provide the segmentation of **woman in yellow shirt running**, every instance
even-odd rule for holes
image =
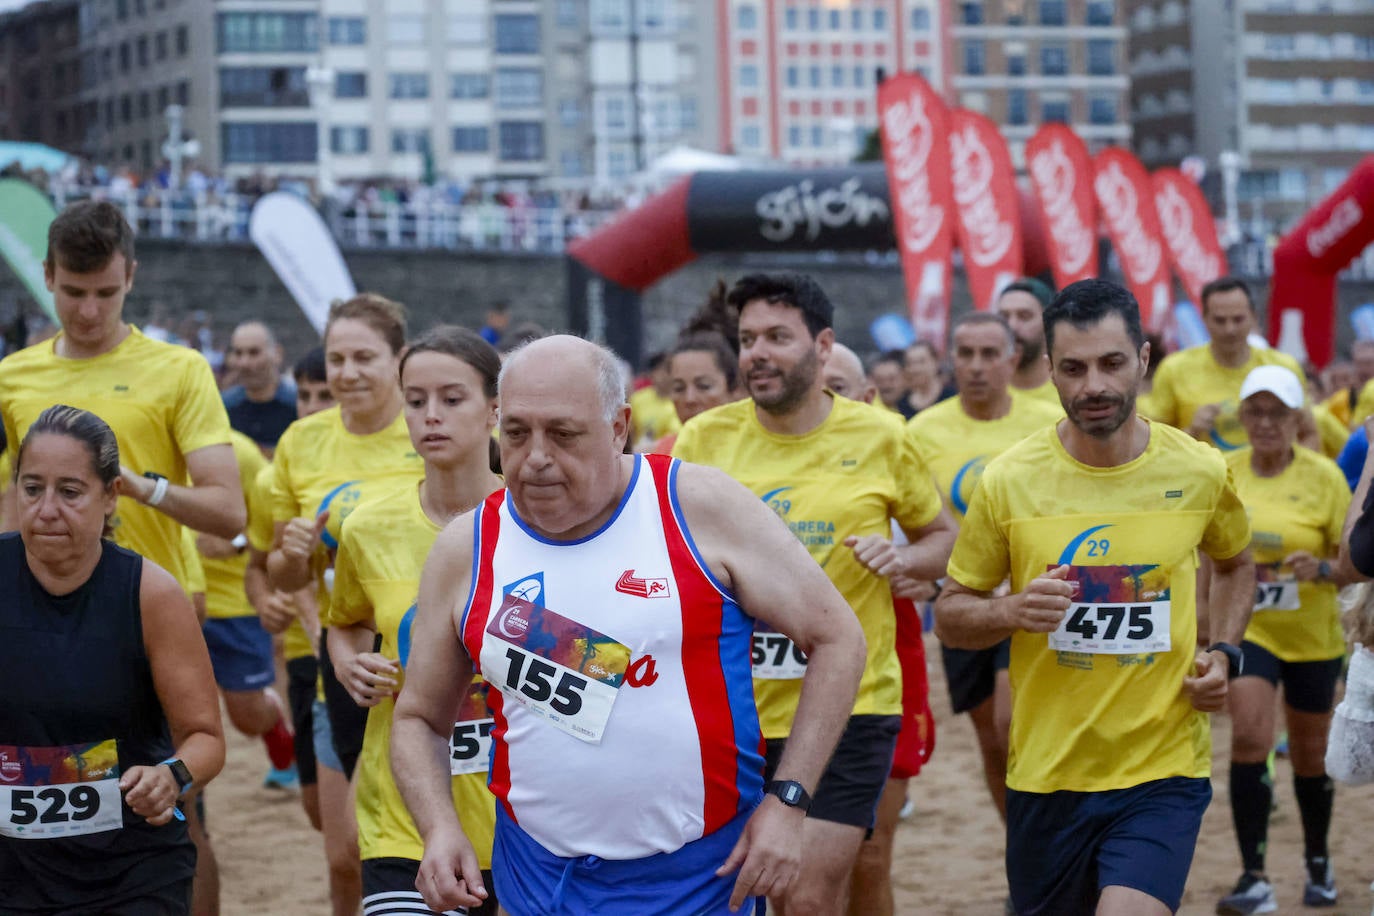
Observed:
[[[471,330],[441,325],[411,343],[399,366],[410,440],[424,459],[425,477],[417,486],[399,490],[357,509],[343,527],[328,620],[329,650],[339,680],[360,708],[370,709],[356,780],[356,809],[362,864],[364,914],[428,912],[415,884],[424,846],[391,775],[390,733],[396,693],[401,690],[419,581],[425,558],[443,526],[503,485],[491,468],[489,450],[497,413],[496,388],[501,363],[495,350]],[[486,786],[492,716],[486,708],[484,684],[477,683],[456,717],[450,749],[453,800],[483,869],[489,869],[495,816],[494,799]],[[496,913],[494,895],[472,913]]]

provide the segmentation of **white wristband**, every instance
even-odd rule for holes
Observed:
[[[154,489],[146,501],[146,504],[151,507],[156,507],[162,502],[166,495],[169,487],[169,482],[167,478],[163,477],[156,478]]]

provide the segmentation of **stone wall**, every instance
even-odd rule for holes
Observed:
[[[442,321],[478,326],[491,302],[504,299],[511,304],[512,321],[531,320],[551,329],[566,328],[566,268],[562,258],[549,256],[370,249],[344,253],[359,289],[379,292],[405,303],[412,315],[413,332]],[[134,290],[125,309],[130,320],[141,323],[159,303],[175,325],[180,317],[200,308],[211,315],[217,332],[227,333],[237,322],[250,318],[266,319],[275,327],[292,357],[315,343],[314,332],[268,264],[251,245],[202,245],[146,240],[139,243],[139,266]],[[700,259],[655,285],[644,297],[646,352],[669,345],[679,324],[699,305],[717,276],[732,281],[750,270],[803,270],[814,275],[835,302],[838,338],[861,352],[873,349],[867,326],[880,314],[902,311],[903,286],[899,268],[890,256],[817,256],[711,255]],[[9,269],[0,267],[0,322],[9,322],[19,307],[37,310]],[[1343,347],[1351,333],[1346,316],[1351,308],[1374,299],[1374,283],[1341,283],[1338,332]],[[956,278],[956,314],[967,308],[968,298],[960,278]],[[1263,303],[1267,286],[1257,282],[1256,295]]]

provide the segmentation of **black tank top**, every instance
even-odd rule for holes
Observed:
[[[63,755],[23,749],[85,748],[114,740],[120,774],[137,765],[154,765],[170,757],[173,747],[143,643],[140,596],[143,557],[107,541],[91,578],[72,593],[58,597],[48,594],[31,573],[19,534],[0,534],[0,791],[0,819],[12,833],[20,823],[58,825],[75,830],[80,815],[89,815],[92,792],[64,799],[56,792],[34,800],[27,792],[16,802],[13,785],[45,785],[46,773],[66,773],[69,777],[51,776],[52,783],[72,783],[73,768],[101,753]],[[123,826],[85,835],[25,839],[0,834],[0,911],[96,912],[188,879],[194,872],[195,855],[183,821],[153,828],[121,802]]]

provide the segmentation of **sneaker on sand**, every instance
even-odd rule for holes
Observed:
[[[264,788],[291,791],[299,788],[299,775],[294,763],[285,769],[270,768],[264,780]]]
[[[1246,872],[1241,877],[1232,893],[1222,898],[1216,906],[1216,913],[1226,916],[1249,916],[1253,914],[1271,913],[1277,911],[1277,906],[1273,886],[1262,877]]]
[[[1333,872],[1329,858],[1317,857],[1307,860],[1307,878],[1304,889],[1303,905],[1309,907],[1330,907],[1336,905],[1338,894],[1334,881]]]

